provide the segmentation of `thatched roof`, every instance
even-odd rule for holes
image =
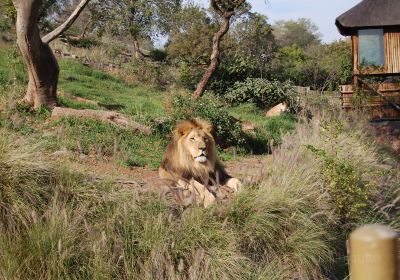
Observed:
[[[395,26],[400,26],[400,0],[364,0],[337,18],[335,23],[339,31],[343,35],[352,35],[357,29],[362,28],[390,27]]]

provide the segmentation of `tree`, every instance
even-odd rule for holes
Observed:
[[[219,30],[215,33],[213,37],[212,44],[211,61],[209,66],[206,70],[202,78],[198,84],[193,94],[193,98],[196,99],[200,98],[202,94],[203,94],[210,79],[218,67],[219,62],[220,48],[220,44],[223,37],[228,31],[230,26],[230,22],[231,18],[235,15],[236,11],[245,3],[245,0],[211,0],[211,6],[216,13],[221,17],[222,23]]]
[[[129,35],[132,39],[134,51],[136,57],[146,57],[147,55],[141,51],[139,40],[155,37],[157,33],[165,34],[169,31],[171,16],[180,8],[181,0],[108,0],[110,3],[108,11],[111,21],[109,21],[111,31],[113,35]]]
[[[205,10],[196,5],[191,4],[182,8],[180,12],[176,16],[174,23],[172,27],[168,41],[165,47],[168,54],[168,58],[177,62],[183,62],[189,64],[190,66],[209,63],[209,53],[211,52],[212,38],[215,31],[215,25]]]
[[[243,81],[250,77],[252,78],[269,77],[268,67],[272,58],[275,54],[276,46],[271,26],[268,22],[265,16],[257,13],[249,12],[235,19],[231,24],[230,32],[225,36],[221,46],[220,64],[210,80],[207,88],[219,95],[223,95],[227,93],[234,84],[239,81]]]
[[[352,65],[351,46],[348,41],[339,41],[328,44],[309,46],[305,51],[307,58],[300,68],[305,76],[307,84],[316,90],[323,91],[330,87],[333,88],[337,88],[338,84],[345,84],[351,80],[353,67]]]
[[[277,41],[279,46],[283,47],[287,47],[295,44],[302,48],[306,47],[312,44],[320,44],[320,35],[318,32],[318,27],[309,19],[301,18],[297,20],[277,21],[273,27],[274,31],[274,35]]]
[[[29,79],[28,86],[24,101],[35,108],[42,106],[52,108],[56,106],[56,100],[59,69],[57,61],[49,47],[49,43],[56,38],[71,26],[76,19],[90,0],[82,0],[68,19],[62,24],[51,32],[41,38],[38,26],[38,20],[40,9],[42,4],[42,0],[12,0],[17,13],[16,24],[17,42],[26,65],[27,65]]]

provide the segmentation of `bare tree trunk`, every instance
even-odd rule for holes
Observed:
[[[17,12],[16,30],[17,36],[17,42],[24,60],[27,66],[29,79],[28,86],[24,101],[35,108],[42,106],[53,108],[56,104],[56,96],[59,68],[56,59],[48,45],[43,43],[40,37],[39,31],[37,23],[38,12],[42,2],[41,0],[12,0]]]
[[[91,23],[91,20],[89,20],[85,25],[83,30],[79,36],[78,36],[80,40],[84,39],[87,31]]]
[[[36,109],[42,106],[52,108],[56,106],[57,87],[59,72],[59,67],[56,59],[48,43],[56,38],[72,24],[89,1],[90,0],[82,0],[76,9],[65,23],[48,34],[41,39],[37,22],[38,14],[40,8],[42,4],[42,0],[12,0],[17,12],[16,30],[17,36],[17,42],[24,60],[27,66],[29,79],[28,86],[24,101],[31,106]]]
[[[136,58],[140,58],[141,59],[149,57],[148,55],[142,52],[140,48],[139,41],[137,38],[133,38],[133,43],[134,55]]]
[[[212,76],[216,70],[219,64],[220,44],[222,37],[228,32],[230,25],[230,19],[232,15],[228,15],[230,16],[224,17],[224,21],[221,27],[218,32],[214,34],[212,48],[211,58],[211,62],[197,86],[193,94],[193,98],[196,99],[200,98],[204,92],[209,81]]]

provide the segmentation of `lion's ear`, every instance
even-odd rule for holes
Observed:
[[[191,131],[193,127],[193,124],[191,122],[187,121],[182,121],[177,124],[175,128],[174,133],[176,137],[180,137],[185,135]]]
[[[213,128],[214,128],[212,124],[207,121],[199,119],[196,119],[196,121],[200,126],[202,130],[211,134],[213,130]]]

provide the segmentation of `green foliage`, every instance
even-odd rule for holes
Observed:
[[[295,273],[303,278],[321,278],[323,266],[330,263],[332,252],[328,241],[331,237],[332,219],[329,211],[317,204],[311,202],[321,197],[307,185],[312,178],[305,180],[288,190],[281,187],[259,187],[246,190],[235,199],[225,205],[207,209],[192,207],[183,210],[148,193],[139,195],[132,187],[115,186],[108,182],[100,182],[45,161],[34,152],[27,154],[21,147],[9,144],[12,140],[7,133],[7,137],[0,140],[0,205],[1,209],[0,222],[0,265],[2,273],[17,279],[89,279],[186,279],[193,277],[200,280],[209,279],[266,279],[274,269],[280,273],[278,280]],[[289,174],[296,176],[295,172],[286,172],[285,177]],[[284,174],[274,173],[274,179]]]
[[[358,169],[356,165],[347,158],[343,158],[338,154],[338,150],[331,151],[309,145],[305,146],[322,160],[321,173],[324,177],[326,184],[327,190],[336,206],[339,214],[344,222],[355,222],[365,216],[365,212],[369,210],[371,198],[374,191],[374,186],[362,180],[362,172]],[[327,143],[338,143],[338,136],[343,133],[343,124],[339,121],[330,121],[332,122],[322,124],[322,128],[325,130],[324,139]],[[350,148],[348,147],[339,147],[339,149]]]
[[[250,77],[259,77],[260,72],[260,68],[258,66],[258,61],[256,64],[253,58],[239,55],[229,56],[222,55],[221,61],[222,62],[210,80],[208,88],[213,91],[219,96],[224,97],[229,91],[236,82],[241,82],[245,80]]]
[[[141,84],[146,84],[153,87],[158,89],[162,89],[172,83],[175,83],[174,68],[166,64],[154,61],[146,60],[135,60],[130,63],[126,64],[122,64],[122,70],[120,73],[127,80],[133,80]]]
[[[236,118],[243,121],[248,121],[255,125],[256,129],[255,132],[256,136],[254,140],[258,139],[261,145],[250,145],[251,149],[253,149],[253,153],[258,154],[260,153],[254,150],[254,148],[261,150],[264,149],[264,154],[266,149],[268,149],[267,144],[281,145],[282,141],[282,138],[284,135],[293,131],[295,127],[297,120],[295,116],[291,114],[283,114],[279,116],[273,117],[265,117],[263,114],[264,112],[251,103],[245,103],[228,109],[229,113]],[[247,139],[250,141],[253,139]]]
[[[148,87],[127,83],[122,80],[103,72],[86,67],[77,62],[69,60],[59,60],[61,70],[59,82],[59,89],[73,95],[95,101],[104,105],[112,105],[119,107],[119,111],[132,116],[137,120],[142,121],[147,121],[154,117],[163,113],[163,108],[162,104],[163,96],[159,90],[153,89]],[[144,66],[141,71],[143,75],[149,71],[154,71]],[[74,77],[75,79],[68,79],[68,77]],[[133,69],[133,65],[129,70]]]
[[[92,38],[85,38],[81,39],[68,39],[69,44],[71,44],[71,46],[79,48],[84,48],[89,49],[92,47],[100,45],[100,42]]]
[[[181,120],[197,118],[202,118],[211,122],[215,128],[215,134],[217,142],[223,147],[236,146],[241,146],[245,144],[245,137],[242,131],[240,122],[231,116],[220,101],[214,96],[207,94],[198,100],[193,100],[190,95],[184,93],[182,94],[178,94],[173,97],[171,101],[171,116],[176,120]]]
[[[164,62],[166,60],[167,54],[165,50],[159,49],[154,49],[150,51],[149,56],[153,61],[162,62]]]
[[[192,66],[195,66],[201,64],[209,63],[212,43],[213,34],[215,30],[215,26],[206,11],[196,5],[191,4],[182,8],[177,14],[169,36],[169,40],[166,45],[166,50],[168,54],[168,59],[176,63],[184,62]]]
[[[25,71],[25,66],[19,53],[18,47],[15,45],[10,48],[4,49],[0,49],[0,85],[4,86],[16,82],[20,82],[24,83],[27,82],[27,75]]]
[[[157,169],[167,143],[166,139],[158,134],[147,136],[136,133],[128,129],[125,129],[109,124],[102,123],[91,119],[81,120],[74,118],[66,118],[51,124],[50,127],[56,130],[55,134],[43,137],[49,150],[54,151],[66,148],[71,151],[75,151],[81,154],[95,156],[100,159],[114,158],[115,162],[127,166],[147,166],[153,169]]]
[[[249,78],[242,82],[237,82],[230,91],[229,93],[225,95],[226,100],[232,104],[253,103],[261,109],[268,109],[285,101],[292,110],[296,111],[298,107],[297,100],[297,96],[292,87],[292,83],[288,82],[282,83],[278,81],[269,81],[265,79],[255,78]]]
[[[179,76],[180,84],[186,89],[193,91],[196,87],[202,76],[205,70],[199,67],[192,67],[187,63],[183,62],[180,66],[179,71]]]
[[[317,44],[320,42],[320,33],[318,33],[318,28],[310,19],[304,18],[300,18],[297,20],[277,21],[273,27],[275,36],[279,45],[283,47],[291,46],[295,44],[301,47],[306,47],[310,45]]]

